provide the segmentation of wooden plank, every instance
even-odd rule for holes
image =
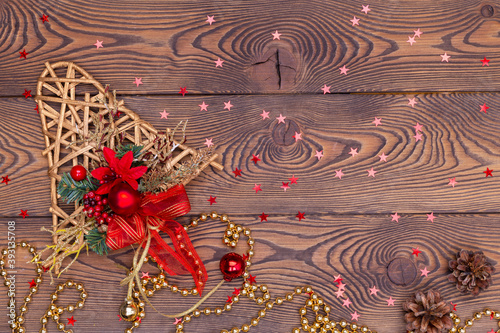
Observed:
[[[459,294],[454,285],[447,281],[448,261],[461,248],[481,250],[495,263],[500,261],[498,246],[499,229],[493,227],[498,214],[444,214],[432,223],[426,221],[419,215],[410,215],[398,224],[388,222],[384,216],[352,215],[310,215],[301,222],[286,216],[274,217],[263,223],[256,217],[230,216],[232,221],[251,229],[255,242],[255,255],[249,272],[256,277],[256,282],[268,285],[272,298],[284,295],[298,285],[308,284],[332,306],[331,319],[350,318],[350,313],[357,311],[361,316],[358,322],[382,333],[404,331],[402,304],[411,293],[419,289],[437,288],[441,290],[445,299],[459,305],[456,312],[464,319],[485,308],[500,309],[500,285],[496,283],[476,298]],[[119,281],[125,276],[120,266],[130,266],[134,252],[129,249],[114,252],[106,257],[82,254],[71,270],[55,282],[71,279],[84,283],[89,295],[85,308],[71,313],[77,321],[74,328],[75,332],[101,332],[105,326],[107,332],[123,332],[127,324],[118,321],[117,312],[127,290],[119,285]],[[229,250],[222,245],[221,238],[224,228],[220,222],[210,221],[190,231],[190,236],[209,272],[208,291],[219,282],[218,261]],[[185,332],[215,332],[248,322],[256,315],[259,308],[246,299],[242,299],[231,312],[220,316],[204,316],[185,326]],[[299,296],[288,306],[275,307],[252,332],[288,332],[299,324],[298,310],[306,298]],[[16,218],[16,236],[18,240],[27,239],[40,249],[51,241],[48,234],[37,232],[40,228],[51,224],[50,218],[29,218],[25,220]],[[387,265],[396,258],[402,258],[411,262],[418,270],[414,281],[405,286],[395,285],[387,276]],[[150,301],[161,311],[168,314],[183,310],[199,299],[191,297],[184,298],[161,289]],[[27,318],[29,331],[38,331],[41,312],[48,306],[48,295],[56,287],[48,285],[49,277],[44,275],[45,281],[40,288],[40,294],[33,298]],[[148,306],[146,316],[137,332],[152,332],[161,327],[173,332],[173,320],[161,317]],[[19,300],[23,296],[28,282],[34,277],[22,251],[17,251]],[[229,295],[240,286],[240,279],[225,284],[203,306],[215,307],[222,306]],[[335,295],[336,288],[333,283],[333,276],[340,274],[347,285],[345,295],[354,303],[347,309]],[[188,277],[172,277],[168,280],[181,286],[192,286]],[[76,301],[75,293],[68,293],[59,304]],[[424,266],[431,272],[427,278],[419,275]],[[395,307],[388,307],[386,300],[390,297],[396,300]],[[368,289],[375,286],[380,290],[376,296],[370,294]],[[6,244],[6,232],[0,232],[0,244]],[[239,244],[235,252],[242,253],[246,250],[245,244]],[[6,303],[5,289],[1,289],[0,302]],[[417,257],[411,254],[417,246],[423,252]],[[6,321],[0,321],[0,331],[7,331]],[[0,229],[7,230],[6,219],[1,219]],[[488,325],[484,331],[496,325],[486,319]],[[188,218],[180,218],[181,223],[188,223]],[[152,274],[156,271],[151,267],[145,267]],[[69,317],[65,312],[63,322]],[[56,329],[52,323],[49,330]]]
[[[188,185],[188,193],[195,212],[221,206],[229,213],[260,214],[264,211],[276,214],[296,214],[297,210],[313,213],[362,213],[387,214],[462,212],[498,212],[499,202],[497,177],[484,177],[486,168],[500,171],[500,125],[500,94],[438,94],[418,95],[416,108],[408,107],[405,95],[258,96],[200,97],[132,97],[125,100],[127,106],[158,127],[175,126],[178,121],[188,119],[188,142],[193,148],[204,147],[205,138],[213,139],[225,170],[221,172],[210,169]],[[49,180],[46,174],[47,161],[41,154],[43,146],[39,119],[30,106],[31,102],[13,98],[0,100],[0,108],[3,114],[0,126],[2,161],[0,172],[3,177],[8,173],[12,181],[9,185],[1,184],[0,194],[6,204],[0,205],[0,215],[15,216],[23,209],[28,209],[31,216],[46,216],[49,205]],[[423,125],[423,140],[415,142],[414,126],[417,122]],[[293,174],[300,179],[285,192],[281,187]],[[207,102],[209,112],[199,112],[201,101]],[[211,195],[217,197],[217,204],[211,207],[207,199]],[[230,112],[222,108],[229,99],[234,106]],[[483,102],[490,106],[488,113],[478,111]],[[268,109],[271,119],[263,120],[259,114]],[[160,111],[165,110],[169,113],[168,120],[160,119]],[[254,153],[262,159],[256,166],[251,160]],[[349,153],[351,148],[358,148],[359,155],[352,157]],[[274,119],[281,114],[287,117],[284,124]],[[242,176],[234,178],[234,168],[242,169]],[[368,177],[367,171],[373,167],[377,172],[374,177]],[[315,156],[317,149],[325,154],[319,162]],[[302,132],[302,140],[295,142],[295,131]],[[345,174],[341,180],[334,177],[341,168]],[[381,118],[382,125],[376,126],[372,123],[375,117]],[[448,186],[449,178],[456,178],[457,186]],[[262,191],[255,193],[253,184],[261,184]],[[389,156],[385,163],[377,156],[383,153]]]
[[[380,2],[371,5],[369,15],[360,12],[363,1],[309,1],[299,0],[275,2],[272,6],[265,0],[229,4],[225,1],[165,1],[147,0],[138,3],[131,0],[89,4],[82,1],[76,8],[73,0],[34,2],[24,0],[2,1],[1,11],[2,29],[0,36],[0,96],[19,96],[26,89],[33,89],[46,61],[71,60],[82,66],[104,84],[108,84],[126,94],[177,94],[179,87],[187,87],[189,94],[243,94],[259,92],[274,93],[290,92],[319,93],[324,84],[331,86],[331,92],[428,91],[499,91],[500,83],[495,78],[500,75],[500,67],[494,64],[499,57],[497,12],[500,8],[497,0],[487,3],[477,0],[416,1]],[[418,27],[423,34],[412,47],[407,41]],[[483,68],[480,59],[491,58],[491,66]],[[144,85],[137,87],[133,84],[135,77],[142,77]],[[216,22],[211,25],[205,22],[207,15],[214,15]],[[339,68],[345,65],[350,69],[347,76],[340,74]],[[442,62],[440,55],[446,53],[451,56],[449,63]],[[216,68],[214,62],[219,57],[224,60],[223,67]],[[279,40],[273,40],[272,34],[276,29],[282,34]],[[44,13],[49,15],[49,23],[43,23],[39,18]],[[26,60],[18,57],[23,48],[29,53]],[[358,26],[352,26],[353,15],[361,19]],[[95,49],[96,40],[103,40],[103,48]]]

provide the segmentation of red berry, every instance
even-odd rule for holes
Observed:
[[[107,222],[110,223],[112,222],[113,218],[110,216],[109,215],[106,219]]]
[[[101,183],[101,185],[105,183],[105,181],[104,180],[100,180],[99,183],[100,185]]]
[[[97,206],[98,205],[102,206],[103,202],[102,204],[102,200],[101,200],[97,202]]]
[[[97,220],[99,224],[101,224],[105,222],[105,218],[101,217],[100,216]]]
[[[108,199],[107,198],[103,198],[102,200],[102,204],[105,205],[109,204],[108,203]]]
[[[108,213],[107,212],[103,212],[101,216],[106,219],[108,217]]]
[[[100,201],[102,199],[100,195],[96,195],[95,198],[96,201]]]
[[[102,213],[98,211],[97,210],[94,214],[95,217],[99,217],[101,214]]]
[[[101,212],[103,208],[102,206],[98,205],[97,204],[94,208],[96,212]]]
[[[93,217],[93,213],[89,212],[88,214],[87,212],[87,216],[90,217],[88,218]]]
[[[93,213],[94,212],[94,208],[90,207],[89,206],[88,211],[89,213]]]
[[[95,197],[95,193],[92,191],[88,193],[89,198],[94,198]]]
[[[84,180],[87,176],[87,172],[85,168],[84,167],[80,165],[75,165],[77,166],[73,166],[70,172],[71,177],[76,181],[80,181]]]

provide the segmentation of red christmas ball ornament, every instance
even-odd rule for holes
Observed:
[[[108,203],[112,211],[119,215],[128,216],[133,214],[139,209],[141,201],[140,195],[138,191],[133,189],[129,184],[125,183],[121,183],[112,187],[108,195]]]
[[[220,270],[224,276],[224,280],[229,281],[235,278],[242,276],[245,270],[246,265],[244,260],[242,256],[236,253],[232,252],[223,256],[220,261]]]
[[[70,172],[70,174],[73,180],[77,181],[81,181],[85,179],[87,175],[87,171],[83,166],[79,165],[74,165],[76,166],[73,166]]]

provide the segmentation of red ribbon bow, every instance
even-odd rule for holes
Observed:
[[[119,249],[135,243],[145,243],[148,237],[148,228],[151,240],[148,252],[168,274],[173,275],[191,273],[199,293],[201,296],[207,277],[206,270],[191,242],[183,226],[172,219],[181,216],[189,212],[191,207],[183,185],[181,184],[159,194],[143,194],[139,211],[128,217],[124,217],[116,215],[113,220],[108,226],[106,244],[113,250]],[[157,230],[167,233],[172,241],[175,250],[162,239]]]

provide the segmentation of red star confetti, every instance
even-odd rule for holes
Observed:
[[[233,171],[232,172],[234,173],[235,177],[240,176],[241,176],[241,172],[242,170],[237,168]]]
[[[184,319],[180,318],[175,318],[174,326],[175,325],[182,323],[182,320]]]
[[[457,311],[456,306],[458,305],[451,302],[450,303],[453,309],[453,311]]]
[[[23,217],[23,219],[28,216],[29,216],[27,212],[29,210],[22,210],[21,208],[21,213],[18,215]]]
[[[293,175],[292,174],[292,178],[289,178],[290,182],[290,184],[297,184],[298,177],[296,177]]]
[[[235,106],[234,105],[233,106],[229,100],[228,102],[224,102],[224,110],[227,109],[229,111],[231,111],[231,107]]]
[[[375,117],[375,120],[371,123],[375,124],[376,127],[378,127],[378,125],[381,125],[381,119],[383,118],[379,118]]]
[[[72,318],[67,318],[68,321],[68,325],[70,325],[74,326],[74,323],[78,320],[74,319],[74,316],[70,317]]]
[[[373,167],[369,170],[367,170],[368,174],[368,177],[375,177],[375,173],[378,172],[374,170]]]
[[[412,47],[413,43],[416,43],[415,38],[415,36],[411,37],[412,36],[408,36],[408,38],[407,42],[410,43],[410,44]]]
[[[342,169],[334,171],[336,172],[336,173],[334,177],[334,178],[338,178],[341,179],[344,174],[342,171]]]
[[[206,200],[210,202],[210,206],[211,205],[215,203],[217,203],[216,201],[216,197],[212,197],[210,194],[210,198]]]
[[[482,67],[486,66],[485,65],[489,67],[489,61],[491,60],[486,59],[486,58],[485,56],[483,60],[479,60],[482,62]]]
[[[263,212],[260,216],[259,216],[261,220],[260,222],[266,221],[266,222],[268,221],[267,218],[269,215],[268,215]]]
[[[360,316],[356,311],[355,312],[351,314],[351,321],[358,321],[358,319]]]
[[[417,132],[422,131],[423,125],[421,125],[417,122],[415,126],[413,126],[415,129],[416,134]]]
[[[316,154],[313,156],[317,157],[318,161],[322,159],[321,158],[323,157],[323,150],[319,151],[316,150]]]
[[[232,294],[237,296],[240,295],[240,289],[238,288],[234,288],[234,290]]]
[[[351,154],[352,156],[353,157],[358,154],[359,154],[357,150],[359,149],[357,148],[350,148],[350,152],[347,154]]]
[[[256,279],[255,281],[256,277],[254,276],[253,276],[250,274],[248,278],[248,282],[251,284],[252,284],[256,283]]]
[[[277,39],[280,40],[280,36],[283,34],[278,33],[278,30],[276,30],[275,33],[272,33],[273,39],[273,40]]]
[[[486,174],[486,177],[490,176],[493,177],[492,172],[495,170],[492,170],[487,167],[487,170],[482,172]]]
[[[368,14],[369,11],[371,11],[371,8],[370,10],[369,5],[365,5],[367,6],[362,5],[362,10],[360,10],[366,14]]]
[[[414,37],[416,37],[420,38],[420,37],[422,33],[419,28],[416,30],[414,30]]]
[[[160,112],[161,118],[159,119],[168,119],[169,112],[168,114],[164,108],[163,112]]]
[[[284,191],[285,193],[287,189],[291,187],[287,184],[289,184],[288,182],[284,183],[286,182],[282,182],[282,186],[281,187]]]
[[[455,177],[453,178],[449,178],[449,182],[448,185],[450,185],[454,188],[457,183],[458,183],[455,178],[457,178]]]
[[[269,114],[269,112],[266,112],[264,109],[261,115],[260,113],[260,116],[262,117],[262,121],[263,120],[267,119],[265,118],[270,119]]]
[[[347,75],[347,71],[349,70],[344,64],[344,66],[339,68],[340,72],[340,74],[342,74]]]
[[[249,259],[249,255],[245,254],[242,255],[244,261],[247,261]]]
[[[143,84],[142,82],[142,78],[139,78],[135,77],[135,81],[132,83],[136,84],[137,87],[142,84]]]
[[[497,332],[493,330],[495,329],[490,329],[492,330],[486,333],[495,333]]]
[[[280,114],[280,116],[275,118],[278,120],[278,124],[280,123],[284,123],[285,125],[285,122],[286,116],[282,116],[282,114]]]
[[[331,86],[327,86],[326,83],[321,89],[323,92],[323,94],[330,93],[330,90]]]
[[[413,249],[415,248],[412,248],[412,255],[415,255],[417,258],[419,254],[423,252],[419,250],[417,246],[417,248]]]
[[[338,298],[343,297],[343,295],[345,292],[346,291],[340,289],[335,292],[335,293],[337,297]]]
[[[34,279],[30,282],[29,283],[30,288],[36,287],[36,282],[34,280]]]
[[[120,315],[118,313],[117,315],[119,319],[119,321],[122,321],[122,319]]]
[[[214,145],[212,141],[214,139],[210,139],[206,138],[205,141],[205,143],[204,144],[209,148]]]
[[[150,278],[149,273],[150,272],[141,272],[142,276],[141,274],[141,279],[148,279]]]
[[[431,214],[426,214],[427,216],[427,221],[428,221],[430,220],[433,224],[433,222],[435,218],[435,215],[434,217],[433,212],[429,213]]]
[[[298,210],[298,214],[296,216],[299,220],[300,222],[302,219],[306,219],[305,217],[305,213],[303,213],[299,211]]]
[[[207,108],[209,105],[207,104],[203,101],[202,104],[198,105],[200,107],[200,111],[208,111]]]
[[[20,53],[20,58],[28,59],[26,57],[29,53],[26,52],[24,48],[22,52],[18,52]]]
[[[214,15],[212,16],[207,15],[207,20],[204,22],[208,22],[210,26],[211,24],[212,26],[212,23],[216,22],[214,19]]]
[[[421,273],[421,277],[422,276],[428,277],[428,274],[430,271],[429,272],[425,266],[424,269],[420,269]]]
[[[420,141],[421,139],[422,141],[422,134],[418,132],[417,132],[415,136],[412,137],[414,137],[416,142]]]
[[[38,112],[36,113],[39,114],[39,107],[37,104],[35,108],[33,109]]]
[[[259,158],[259,156],[260,154],[255,155],[253,154],[252,153],[252,158],[251,160],[255,163],[253,164],[258,164],[256,163],[262,160]]]
[[[487,113],[487,109],[489,109],[489,106],[488,108],[484,102],[483,105],[479,106],[481,107],[480,112],[482,112]]]
[[[378,156],[380,158],[380,162],[381,161],[387,162],[387,158],[388,156],[384,154],[386,153],[382,153],[382,154]]]
[[[445,62],[445,60],[448,64],[450,56],[445,52],[443,55],[440,55],[442,59],[441,58],[441,62]]]
[[[408,102],[409,100],[408,105],[411,105],[413,108],[415,105],[416,103],[417,105],[416,98],[412,98],[410,99],[409,97]]]
[[[346,298],[343,302],[343,306],[347,307],[348,309],[351,303],[352,305],[352,302],[348,299],[350,298]]]
[[[181,96],[186,96],[184,95],[188,93],[187,88],[188,87],[180,87],[180,91],[178,93],[183,95]]]
[[[377,286],[372,286],[374,287],[369,289],[370,293],[370,295],[375,295],[376,297],[379,290],[375,287]]]
[[[390,298],[386,300],[388,304],[388,306],[394,306],[394,304],[395,300],[391,298],[393,297],[391,296]]]
[[[342,279],[340,274],[335,276],[334,277],[334,283],[337,283],[342,281],[344,279]]]
[[[8,175],[6,176],[2,176],[2,180],[1,183],[6,183],[4,184],[8,185],[8,182],[12,180],[8,178],[10,177]]]
[[[301,138],[302,133],[299,133],[295,132],[295,135],[293,137],[295,140],[296,143],[298,140],[302,140],[302,136]]]
[[[361,19],[357,19],[354,15],[353,19],[350,20],[350,21],[352,24],[352,26],[358,25],[359,27],[359,20]]]
[[[221,67],[221,68],[223,67],[222,64],[224,61],[219,58],[215,61],[214,61],[216,65],[215,64],[216,69],[217,67]]]
[[[259,192],[257,191],[262,191],[261,186],[261,184],[257,185],[258,184],[254,184],[254,186],[253,191],[254,189],[257,194]]]
[[[26,88],[23,94],[26,99],[30,97],[32,97],[31,92],[31,90],[26,90]]]
[[[398,224],[399,220],[399,218],[402,216],[399,216],[397,212],[395,214],[391,214],[392,220],[391,218],[391,222],[394,221],[396,221]]]
[[[43,14],[41,18],[40,16],[40,20],[42,20],[42,23],[49,22],[49,18],[48,20],[49,16],[44,14]]]
[[[102,45],[103,41],[96,40],[96,43],[92,45],[96,46],[96,49],[98,49],[104,46]]]
[[[227,297],[226,303],[232,303],[233,302],[231,297],[229,294]]]

